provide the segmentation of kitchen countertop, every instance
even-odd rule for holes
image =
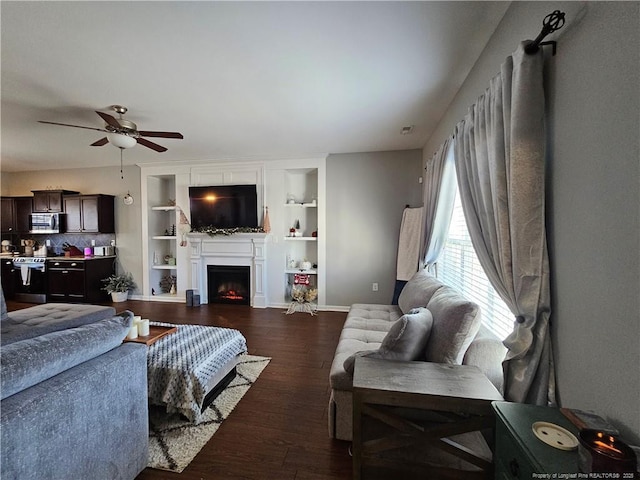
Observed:
[[[114,255],[106,256],[87,256],[81,255],[83,256],[73,256],[69,257],[63,256],[49,256],[45,257],[48,260],[54,260],[58,261],[63,260],[89,260],[110,258],[114,259],[118,256]],[[24,257],[24,255],[16,255],[4,253],[0,254],[0,258],[5,258]],[[39,256],[34,256],[34,258],[44,258]]]
[[[63,256],[50,256],[46,257],[48,261],[49,260],[58,260],[56,261],[65,260],[90,260],[110,258],[116,258],[116,255],[111,255],[109,256],[69,256],[71,257]]]

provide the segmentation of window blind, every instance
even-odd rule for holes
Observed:
[[[488,279],[477,257],[469,235],[461,203],[457,190],[452,217],[446,242],[441,256],[438,261],[437,276],[442,282],[459,290],[463,295],[479,304],[482,310],[482,320],[484,325],[501,339],[504,339],[512,332],[515,318],[507,306],[494,289]]]

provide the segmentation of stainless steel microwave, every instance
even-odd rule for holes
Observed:
[[[62,213],[32,213],[29,217],[29,229],[30,233],[40,233],[45,234],[64,233],[66,222],[65,223],[66,214]]]

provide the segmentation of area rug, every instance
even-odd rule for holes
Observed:
[[[183,471],[214,434],[258,377],[269,362],[271,358],[249,355],[243,355],[237,366],[237,374],[235,378],[218,396],[206,410],[201,421],[196,425],[189,423],[185,418],[175,414],[169,415],[161,408],[150,407],[149,424],[149,456],[148,467],[158,469],[167,470],[179,473]]]

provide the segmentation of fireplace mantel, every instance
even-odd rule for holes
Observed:
[[[197,290],[201,294],[201,303],[208,303],[207,280],[207,265],[216,265],[249,266],[251,270],[251,287],[250,306],[260,308],[267,308],[267,296],[266,287],[267,283],[266,260],[266,233],[238,233],[230,235],[222,235],[212,236],[200,233],[191,233],[187,235],[191,251],[190,258],[191,270],[190,288]]]

